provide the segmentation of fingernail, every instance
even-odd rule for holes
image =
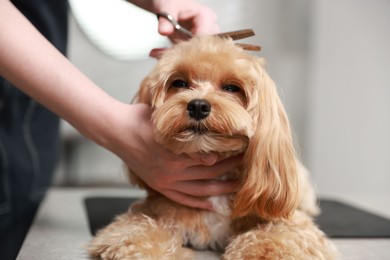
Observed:
[[[154,48],[156,49],[152,49],[149,55],[151,57],[159,59],[167,49],[165,48]]]
[[[216,162],[218,158],[217,154],[202,154],[201,157],[202,162],[207,165],[212,165]]]

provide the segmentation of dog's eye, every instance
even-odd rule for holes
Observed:
[[[174,80],[171,85],[172,87],[177,88],[188,88],[188,83],[182,80]]]
[[[222,86],[222,90],[229,92],[239,92],[241,90],[238,86],[231,84],[226,85]]]

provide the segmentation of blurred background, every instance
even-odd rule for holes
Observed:
[[[229,0],[201,0],[216,11],[222,31],[250,28],[254,29],[256,36],[243,42],[262,45],[261,56],[267,60],[269,73],[276,83],[288,113],[303,162],[308,166],[321,196],[352,199],[377,209],[385,198],[390,197],[390,0],[340,0],[336,1],[318,0]],[[151,69],[156,62],[147,56],[151,48],[167,46],[168,42],[157,34],[157,21],[155,16],[143,12],[121,0],[71,1],[69,51],[70,60],[110,95],[125,102],[131,101],[142,79]],[[95,144],[85,139],[64,122],[62,127],[63,151],[55,179],[55,186],[127,186],[124,168],[119,159]]]

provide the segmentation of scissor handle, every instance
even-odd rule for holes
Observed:
[[[191,38],[193,37],[193,33],[181,26],[174,18],[171,14],[165,12],[161,12],[156,14],[158,19],[161,17],[165,18],[166,19],[174,26],[175,30],[179,31],[181,33],[185,36],[189,38]]]

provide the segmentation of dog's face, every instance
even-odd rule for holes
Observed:
[[[190,42],[184,42],[172,50],[168,51],[159,62],[156,68],[144,82],[140,94],[140,100],[151,104],[154,109],[153,120],[155,128],[155,140],[177,154],[200,152],[241,153],[246,149],[249,140],[253,135],[256,122],[253,118],[253,102],[252,97],[259,84],[259,79],[254,64],[258,62],[235,46],[233,42],[212,37],[195,39]]]
[[[295,157],[288,120],[273,82],[263,68],[262,60],[249,55],[230,40],[211,36],[195,38],[178,44],[164,54],[155,68],[143,82],[138,95],[138,102],[149,103],[154,111],[152,116],[155,129],[155,140],[176,153],[217,152],[227,155],[244,153],[242,184],[234,202],[233,213],[238,216],[257,214],[265,218],[269,218],[289,215],[296,206],[297,185],[295,163]]]

